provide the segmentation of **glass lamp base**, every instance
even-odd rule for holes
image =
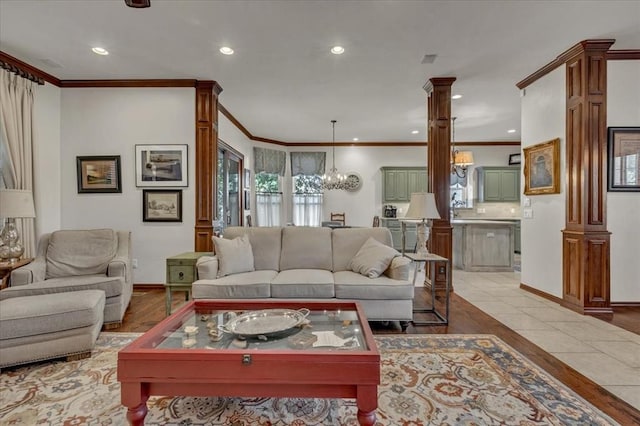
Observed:
[[[24,247],[19,242],[19,235],[13,218],[8,218],[0,235],[0,241],[3,245],[0,245],[0,260],[7,261],[14,263],[21,257],[24,252]]]

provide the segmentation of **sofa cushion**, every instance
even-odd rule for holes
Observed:
[[[93,230],[62,230],[51,233],[46,252],[46,279],[82,275],[106,274],[109,262],[113,259],[116,254],[118,242],[116,232],[111,229],[95,229]]]
[[[192,294],[194,299],[237,299],[260,298],[268,298],[271,296],[270,283],[278,273],[277,271],[265,270],[234,274],[224,277],[211,280],[197,280],[192,285]]]
[[[122,294],[125,287],[125,282],[124,277],[110,277],[99,275],[91,276],[77,276],[62,278],[56,278],[22,286],[11,287],[0,291],[0,300],[10,299],[9,298],[61,293],[71,294],[79,291],[88,290],[102,290],[107,298],[114,297]]]
[[[381,275],[389,266],[394,257],[400,256],[400,253],[392,247],[383,244],[371,237],[370,236],[350,261],[349,267],[353,272],[357,272],[370,278],[375,278]]]
[[[332,253],[331,232],[331,228],[311,227],[286,227],[282,229],[282,248],[280,262],[280,271],[295,269],[322,269],[328,271],[332,271]]]
[[[271,297],[294,298],[334,298],[334,286],[333,275],[330,271],[319,269],[289,269],[291,270],[282,271],[275,277],[271,283]]]
[[[350,270],[349,263],[368,238],[373,237],[378,241],[388,246],[393,246],[391,234],[388,228],[384,227],[377,227],[373,228],[350,228],[334,229],[332,233],[333,261],[333,272]]]
[[[376,278],[369,278],[357,273],[349,271],[334,272],[335,290],[336,298],[341,299],[359,299],[382,300],[414,299],[414,287],[411,282],[407,281],[394,280],[385,276],[381,276]]]
[[[17,297],[0,302],[0,336],[2,340],[32,336],[91,326],[98,322],[102,324],[105,299],[104,292],[97,290],[53,294],[45,296],[37,296]]]
[[[280,257],[282,238],[282,227],[227,227],[224,232],[224,238],[231,239],[244,235],[248,235],[254,257],[254,264],[255,270],[279,270],[280,264]]]
[[[223,277],[232,274],[254,271],[254,257],[251,244],[248,237],[246,235],[230,240],[214,236],[212,237],[215,248],[215,252],[219,262],[218,273],[218,277]]]

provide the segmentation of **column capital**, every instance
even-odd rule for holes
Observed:
[[[435,77],[430,79],[424,84],[423,89],[429,94],[435,87],[442,86],[451,86],[456,81],[456,77]]]

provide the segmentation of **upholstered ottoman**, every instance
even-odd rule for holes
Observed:
[[[89,357],[102,326],[105,301],[105,292],[100,290],[86,290],[82,291],[10,298],[0,301],[0,368],[66,356],[68,360]]]

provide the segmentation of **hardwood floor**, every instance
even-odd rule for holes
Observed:
[[[452,292],[451,299],[451,309],[449,326],[409,326],[406,333],[415,334],[489,334],[496,335],[509,345],[604,412],[623,425],[640,424],[640,412],[608,391],[552,356],[460,297]],[[135,287],[129,308],[126,313],[121,328],[109,331],[124,332],[145,332],[165,318],[165,297],[163,288],[146,288]],[[619,327],[638,333],[640,309],[626,308],[614,308],[615,314],[601,317],[601,319]],[[399,324],[392,322],[388,324],[378,323],[371,323],[374,334],[385,334],[402,333]],[[414,303],[416,308],[428,306],[430,299],[429,292],[419,286],[415,291]],[[173,298],[173,310],[184,303],[184,293],[175,292]]]

